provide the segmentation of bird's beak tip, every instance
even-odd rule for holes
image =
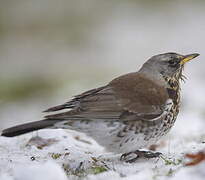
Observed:
[[[194,54],[185,55],[182,59],[180,63],[182,65],[183,65],[187,62],[195,58],[201,54],[198,53],[192,53]]]

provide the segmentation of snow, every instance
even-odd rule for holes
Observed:
[[[51,180],[57,180],[55,179],[62,180],[66,180],[67,178],[60,166],[55,163],[51,162],[45,162],[47,163],[33,165],[26,167],[23,165],[21,165],[14,170],[14,176],[16,180],[29,180],[27,179],[34,180],[44,179]]]
[[[205,149],[205,144],[201,142],[205,134],[193,133],[194,136],[187,136],[184,131],[177,134],[177,128],[172,131],[170,136],[162,140],[161,142],[166,142],[157,150],[163,152],[163,158],[149,159],[151,160],[140,159],[135,163],[126,163],[119,160],[120,155],[116,155],[105,152],[103,148],[90,138],[80,133],[72,131],[56,130],[41,130],[37,133],[33,133],[13,138],[0,137],[0,160],[0,180],[32,180],[43,179],[52,180],[56,179],[63,180],[69,179],[73,180],[81,178],[84,178],[88,180],[121,179],[129,180],[139,178],[140,180],[153,179],[190,179],[194,177],[196,179],[203,179],[205,174],[203,170],[205,166],[205,162],[192,167],[185,167],[184,164],[187,160],[183,157],[185,153],[195,153]],[[102,172],[95,173],[94,168],[103,168],[104,168]],[[189,127],[189,132],[192,131],[191,127]],[[195,127],[193,126],[193,131],[194,133]],[[201,123],[199,120],[195,122]],[[53,142],[47,144],[45,142]],[[184,116],[180,116],[181,119]]]

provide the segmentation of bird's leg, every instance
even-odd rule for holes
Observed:
[[[135,162],[138,158],[145,158],[149,159],[151,158],[155,158],[159,157],[162,153],[158,152],[148,151],[137,150],[132,152],[122,154],[122,157],[121,155],[120,160],[130,163],[131,163]],[[128,159],[130,158],[127,158],[131,155],[134,154],[137,156],[133,158]]]

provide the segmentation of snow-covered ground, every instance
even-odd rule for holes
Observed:
[[[51,180],[58,179],[60,180],[84,178],[93,180],[98,179],[142,179],[192,179],[204,179],[205,175],[205,163],[201,163],[197,165],[188,167],[183,165],[189,160],[185,158],[185,153],[196,153],[204,149],[205,147],[203,140],[205,136],[204,134],[198,134],[187,136],[173,135],[161,141],[158,149],[163,153],[163,157],[150,160],[140,159],[135,163],[131,164],[119,161],[119,155],[109,154],[103,151],[103,148],[98,145],[91,139],[82,134],[74,132],[67,132],[63,130],[42,130],[37,133],[39,134],[34,133],[14,138],[9,138],[1,137],[0,140],[0,170],[0,180],[35,180],[44,179]]]

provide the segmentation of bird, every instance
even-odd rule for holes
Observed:
[[[169,52],[153,56],[146,61],[138,71],[129,73],[116,78],[104,86],[86,91],[79,95],[75,96],[69,101],[63,104],[48,109],[43,112],[48,113],[53,113],[45,116],[43,120],[28,123],[16,126],[3,130],[1,135],[7,137],[12,137],[33,131],[46,128],[56,128],[69,129],[82,132],[91,137],[95,140],[108,151],[113,153],[122,154],[121,159],[124,159],[132,153],[138,155],[127,162],[132,162],[137,158],[143,156],[148,158],[157,157],[162,153],[156,152],[144,151],[140,149],[146,148],[155,143],[162,137],[168,133],[175,123],[180,107],[180,94],[181,90],[180,85],[181,81],[184,80],[183,70],[186,63],[200,55],[197,53],[183,55],[173,52]]]

